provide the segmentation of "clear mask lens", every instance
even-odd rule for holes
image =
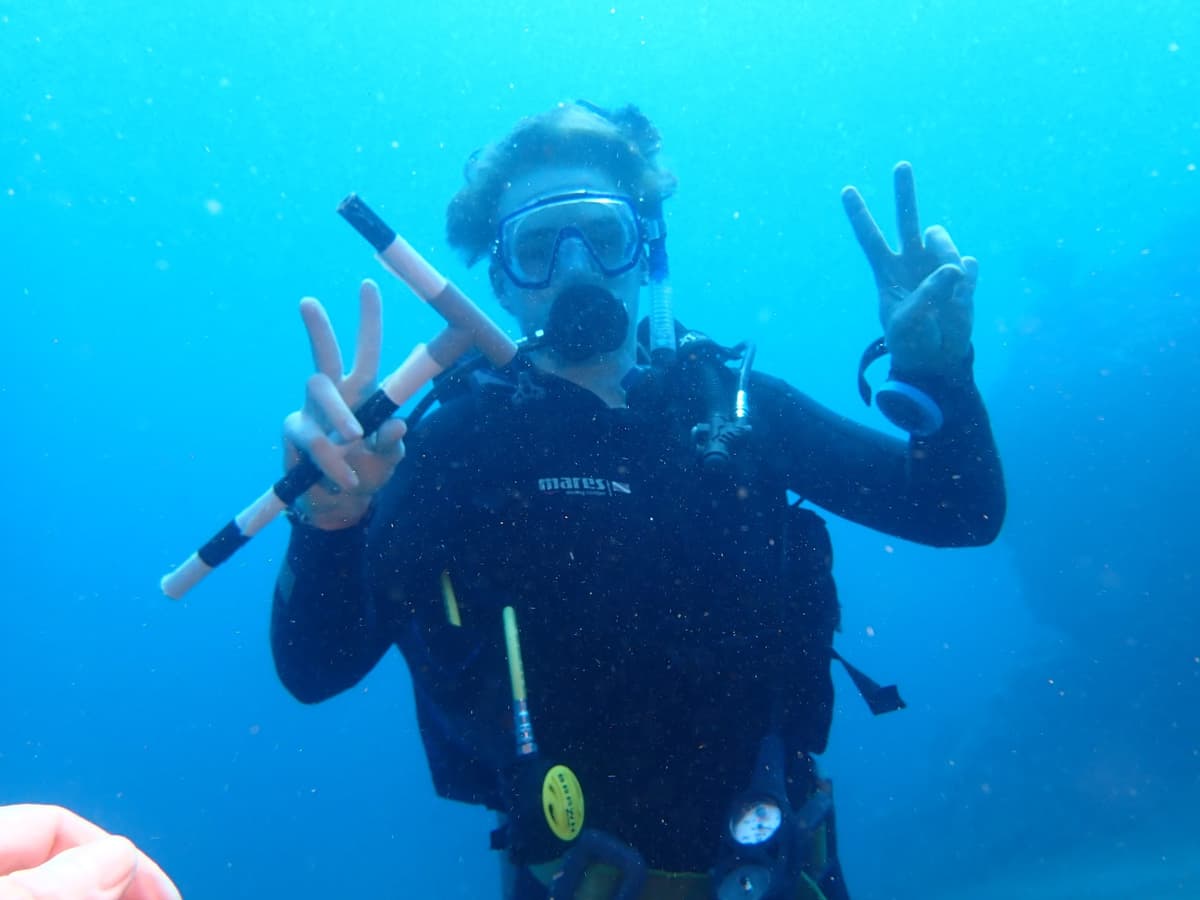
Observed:
[[[629,198],[617,195],[578,193],[542,199],[509,215],[501,222],[495,250],[500,263],[514,283],[524,288],[543,288],[550,283],[561,247],[569,240],[578,241],[604,275],[610,277],[629,271],[640,257],[642,243],[636,212]]]

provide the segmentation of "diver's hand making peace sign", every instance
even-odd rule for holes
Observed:
[[[316,527],[331,530],[356,524],[366,513],[372,496],[386,483],[404,454],[405,423],[399,419],[390,419],[364,441],[362,429],[352,411],[371,395],[377,385],[382,339],[382,305],[378,286],[368,278],[360,287],[360,322],[353,369],[344,375],[342,355],[331,323],[322,305],[314,298],[303,298],[299,308],[309,337],[316,373],[307,380],[304,407],[285,418],[285,469],[289,469],[298,461],[301,451],[311,457],[327,478],[309,490],[295,503],[298,512]]]
[[[841,198],[857,239],[871,265],[878,289],[880,318],[895,372],[914,374],[940,374],[963,363],[969,354],[973,315],[973,297],[979,265],[973,257],[961,257],[945,228],[935,225],[920,233],[912,166],[903,161],[894,168],[894,181],[901,252],[893,252],[858,190],[851,186],[844,189]]]

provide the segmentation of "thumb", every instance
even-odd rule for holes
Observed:
[[[398,452],[402,457],[403,451],[401,443],[407,431],[407,426],[403,419],[389,419],[376,431],[376,452],[385,456],[396,456]]]
[[[0,879],[0,900],[25,900],[29,898],[54,897],[63,900],[119,900],[132,883],[137,868],[138,854],[133,844],[125,837],[107,836],[101,839],[66,850],[39,866],[15,872]]]
[[[946,264],[941,266],[924,279],[914,292],[914,299],[924,303],[935,302],[950,298],[959,284],[966,276],[965,271],[959,266],[952,264]]]

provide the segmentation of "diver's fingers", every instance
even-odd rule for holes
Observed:
[[[15,804],[0,807],[0,874],[39,865],[63,850],[105,837],[108,833],[93,823],[62,807],[38,804]]]
[[[180,893],[164,872],[126,838],[117,836],[108,837],[66,850],[40,866],[11,875],[9,879],[32,891],[32,897],[71,900],[179,900]]]
[[[979,265],[977,259],[971,256],[962,257],[962,265],[966,275],[966,282],[965,286],[973,294],[975,288],[978,280]]]
[[[854,186],[846,186],[841,193],[843,205],[855,235],[873,270],[880,275],[893,254],[883,234],[870,212],[862,196]]]
[[[300,312],[308,334],[315,369],[335,382],[340,381],[343,375],[343,363],[341,354],[333,327],[323,306],[319,301],[311,297],[304,297],[300,303]]]
[[[318,428],[335,432],[345,443],[363,436],[363,429],[336,384],[323,374],[317,373],[308,378],[306,385],[306,400],[305,409],[314,420]]]
[[[389,460],[398,463],[404,455],[403,439],[407,431],[407,426],[403,419],[389,419],[375,432],[374,451]]]
[[[108,836],[86,844],[68,849],[36,867],[15,872],[0,881],[27,890],[31,898],[70,898],[77,900],[121,900],[131,885],[138,866],[138,852],[131,842],[122,837]],[[0,890],[0,899],[5,895]]]
[[[310,377],[307,384],[305,408],[289,415],[284,422],[284,434],[287,441],[298,451],[307,454],[326,476],[344,490],[358,486],[358,477],[345,458],[345,447],[363,436],[362,428],[342,397],[336,386],[323,374],[317,373]],[[288,466],[293,465],[296,457],[289,451],[287,458]]]
[[[902,255],[919,254],[922,246],[913,170],[911,164],[903,160],[894,167],[894,186],[897,221]]]
[[[147,854],[135,847],[137,854],[137,867],[130,885],[122,896],[120,900],[182,900],[180,891],[163,869]]]
[[[323,473],[328,478],[343,490],[351,490],[359,485],[359,479],[357,474],[345,458],[348,445],[335,443],[311,416],[298,413],[294,413],[285,420],[285,435],[300,450],[307,454]]]
[[[60,898],[64,900],[179,900],[179,892],[157,864],[125,838],[111,836],[94,824],[61,807],[26,804],[0,807],[0,872],[13,873],[0,879],[0,898]]]
[[[953,297],[957,287],[966,276],[963,269],[952,264],[947,264],[941,266],[923,280],[910,297],[913,307],[938,307],[942,302],[947,301]]]
[[[925,230],[925,246],[939,266],[949,264],[963,268],[963,261],[948,231],[940,225],[934,225]]]
[[[373,280],[365,279],[360,287],[360,320],[354,364],[347,380],[347,385],[352,396],[368,389],[374,385],[377,379],[381,353],[382,333],[382,305],[379,287]]]

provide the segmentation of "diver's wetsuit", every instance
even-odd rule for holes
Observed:
[[[297,523],[275,595],[271,634],[277,671],[287,689],[304,702],[317,702],[356,685],[394,643],[402,650],[412,673],[419,719],[436,787],[445,796],[500,808],[497,774],[512,762],[515,742],[500,609],[516,607],[533,722],[542,755],[571,765],[584,788],[588,826],[606,830],[639,849],[652,869],[704,872],[710,867],[733,793],[744,789],[774,709],[792,751],[822,752],[831,714],[830,647],[838,613],[820,519],[788,509],[788,489],[832,513],[896,536],[936,546],[980,545],[995,538],[1004,514],[1004,485],[987,416],[967,368],[957,378],[928,386],[945,411],[945,426],[933,438],[900,442],[835,415],[775,378],[752,375],[753,428],[725,473],[705,474],[696,461],[690,429],[705,417],[702,400],[688,387],[648,378],[628,389],[628,408],[609,409],[592,393],[551,375],[524,372],[518,390],[476,391],[441,406],[407,437],[408,456],[376,500],[368,524],[328,533]],[[444,571],[454,588],[462,626],[450,625],[441,584]]]

